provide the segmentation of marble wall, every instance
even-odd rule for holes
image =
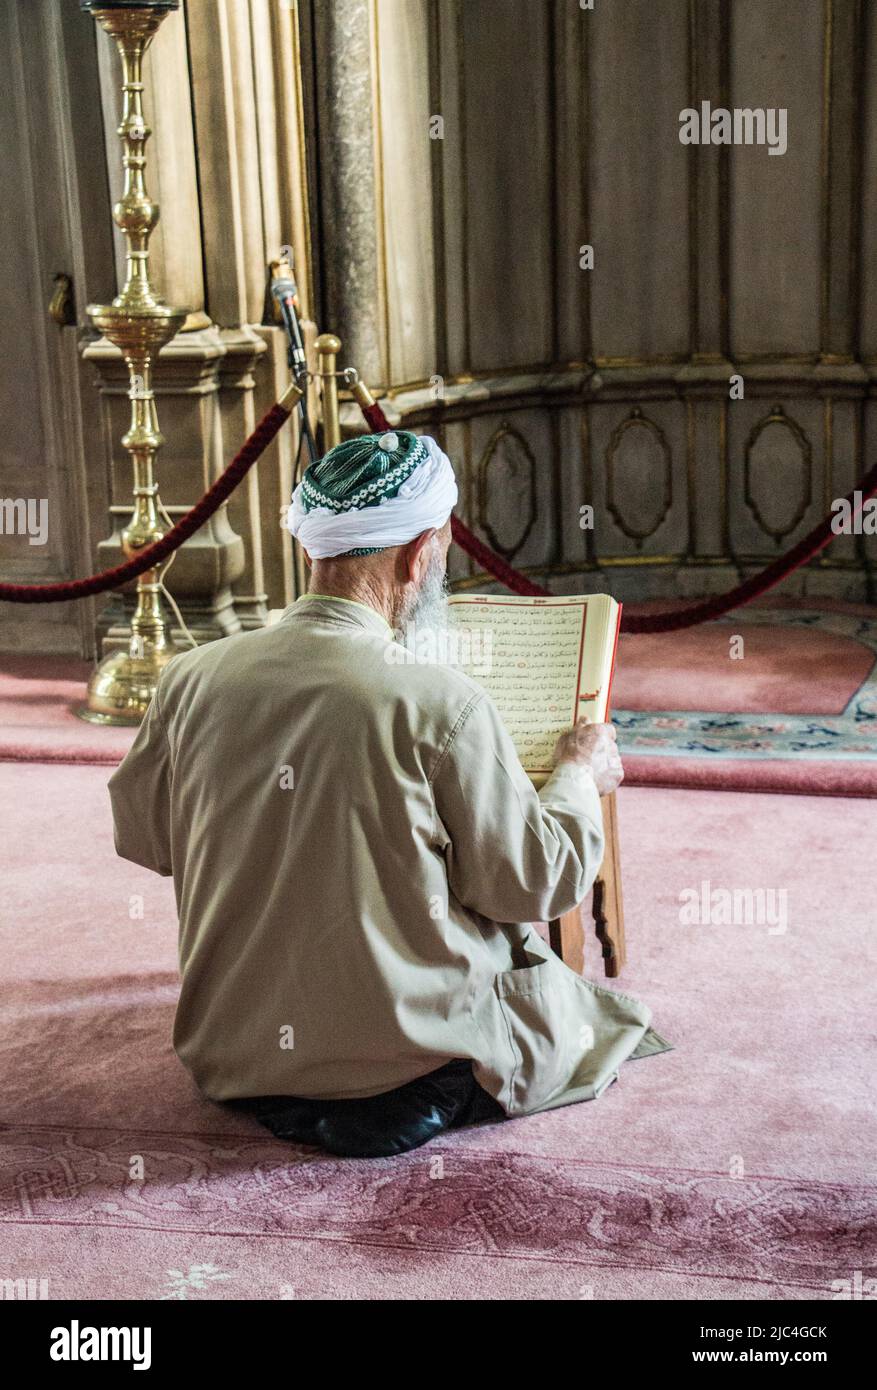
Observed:
[[[147,62],[149,187],[163,207],[151,250],[154,280],[168,299],[190,309],[185,329],[163,354],[156,381],[164,445],[157,470],[171,516],[192,505],[244,438],[286,377],[282,335],[264,314],[268,264],[284,243],[294,248],[309,336],[330,329],[396,421],[439,434],[458,468],[464,518],[511,561],[563,591],[604,588],[626,598],[721,591],[793,545],[866,468],[877,432],[877,274],[867,251],[877,220],[877,13],[859,0],[579,0],[189,0],[164,23]],[[125,372],[117,354],[91,331],[84,308],[119,287],[122,244],[109,215],[119,185],[117,58],[76,4],[10,0],[0,10],[0,41],[16,59],[1,97],[9,138],[0,149],[0,324],[5,346],[0,495],[50,498],[48,544],[0,534],[0,571],[10,579],[56,579],[118,562],[130,495]],[[189,624],[201,639],[259,624],[296,591],[295,565],[278,518],[290,491],[297,436],[287,430],[216,520],[183,549],[168,578]],[[107,602],[3,610],[0,646],[89,652],[126,641],[131,594]],[[757,145],[682,145],[679,112],[701,104],[786,110],[789,148],[780,157]],[[875,540],[842,536],[789,589],[875,600]],[[73,283],[61,325],[47,316],[56,272]],[[453,576],[463,585],[485,582],[456,551]],[[742,377],[742,399],[731,399],[729,378]],[[351,402],[343,420],[361,427]]]
[[[326,284],[325,311],[344,338],[359,343],[363,318],[379,339],[366,356],[372,380],[386,387],[392,418],[439,431],[458,464],[467,520],[513,562],[562,589],[605,587],[625,598],[721,590],[793,545],[852,484],[874,453],[875,283],[866,249],[873,218],[875,12],[858,0],[598,0],[587,10],[575,0],[345,0],[345,8],[374,27],[374,281],[345,296]],[[782,108],[787,112],[788,150],[772,156],[765,145],[685,145],[679,140],[680,111],[706,101],[714,108]],[[875,541],[843,537],[789,589],[874,599]],[[332,113],[345,90],[323,88],[320,140],[331,144]],[[336,196],[332,224],[323,228],[323,257],[348,230]],[[462,582],[482,582],[458,554],[455,573]],[[584,504],[594,506],[594,531],[580,527]],[[743,377],[743,399],[731,399],[729,380]],[[368,166],[362,129],[357,168]],[[593,268],[582,268],[585,246],[593,247]]]
[[[106,529],[107,479],[101,450],[99,402],[78,351],[85,303],[115,293],[107,179],[103,161],[99,90],[92,32],[68,6],[35,0],[31,3],[0,5],[0,48],[10,58],[0,96],[0,263],[0,339],[3,361],[0,383],[0,500],[29,499],[46,504],[48,522],[44,543],[32,545],[26,532],[6,524],[0,529],[0,575],[15,582],[40,583],[93,571],[96,543]],[[0,606],[0,641],[4,647],[78,651],[93,644],[95,604],[88,601],[76,605]],[[62,272],[72,282],[72,294],[58,296],[58,323],[48,313]]]

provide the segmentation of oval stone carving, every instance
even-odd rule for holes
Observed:
[[[639,546],[658,529],[668,514],[672,501],[672,456],[670,447],[660,427],[641,413],[637,407],[615,430],[608,444],[605,457],[607,500],[607,507],[622,532]]]
[[[506,557],[511,557],[520,549],[533,527],[536,517],[536,461],[526,441],[516,429],[504,423],[492,437],[478,465],[478,520],[491,546]]]
[[[801,427],[778,406],[754,426],[747,441],[744,460],[745,478],[745,499],[760,527],[778,543],[795,530],[806,514],[812,499],[812,452],[809,440]]]

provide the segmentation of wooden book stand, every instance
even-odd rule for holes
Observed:
[[[604,859],[593,889],[592,913],[596,937],[600,942],[606,977],[618,977],[625,962],[625,942],[616,799],[615,792],[601,799],[605,839]],[[583,971],[585,956],[585,933],[582,910],[580,906],[549,923],[549,941],[552,948],[568,966],[579,974]]]

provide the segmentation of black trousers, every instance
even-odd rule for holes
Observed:
[[[505,1117],[504,1109],[475,1081],[470,1060],[457,1059],[427,1075],[391,1091],[365,1099],[327,1100],[281,1096],[249,1098],[227,1103],[255,1117],[278,1138],[318,1147],[344,1157],[383,1157],[399,1154],[423,1145],[442,1131]]]

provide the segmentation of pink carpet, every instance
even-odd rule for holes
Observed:
[[[683,786],[850,796],[877,796],[877,608],[827,601],[777,599],[748,606],[720,621],[666,634],[622,635],[613,694],[613,712],[629,785]]]
[[[711,623],[671,634],[623,635],[620,641],[620,656],[615,692],[618,707],[633,710],[674,709],[724,713],[841,715],[874,666],[874,654],[853,638],[812,629],[748,625],[743,633],[745,656],[738,661],[730,661],[728,624]]]
[[[877,803],[862,801],[624,787],[620,799],[630,962],[620,986],[648,1000],[676,1051],[625,1065],[619,1082],[598,1102],[459,1133],[397,1160],[344,1162],[272,1141],[257,1125],[200,1100],[170,1049],[176,985],[175,917],[171,884],[114,858],[103,767],[8,763],[2,765],[3,894],[0,1055],[5,1084],[0,1129],[0,1266],[5,1277],[47,1277],[51,1298],[248,1299],[833,1299],[833,1282],[877,1274],[875,1177],[874,900],[868,857],[877,838]],[[681,926],[680,892],[711,886],[788,889],[789,930],[773,935],[766,926]],[[601,978],[594,949],[587,970]]]
[[[73,660],[69,657],[4,654],[0,655],[0,762],[23,761],[105,764],[114,766],[123,758],[134,739],[136,729],[94,726],[78,718],[74,710],[84,705],[87,685],[94,668],[91,663]]]

